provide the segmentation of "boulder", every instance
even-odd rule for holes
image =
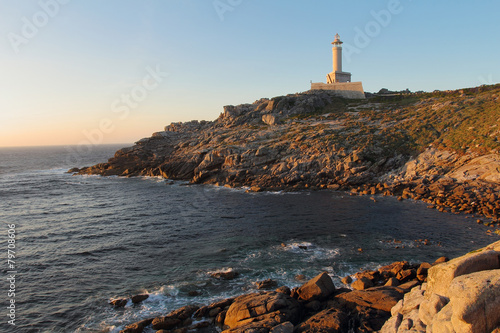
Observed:
[[[417,271],[414,269],[405,269],[407,270],[402,270],[398,272],[396,277],[401,283],[406,282],[416,278],[417,274]]]
[[[178,326],[181,322],[178,318],[171,317],[167,316],[162,316],[164,317],[157,317],[152,321],[152,325],[153,329],[158,330],[163,329],[170,330]]]
[[[394,277],[390,277],[392,278],[389,278],[385,284],[385,286],[395,286],[393,287],[400,285],[400,284],[399,280]]]
[[[314,315],[296,327],[295,333],[300,333],[304,332],[311,333],[318,332],[325,333],[329,333],[346,332],[347,330],[349,319],[348,315],[344,312],[336,308],[331,308],[322,311]]]
[[[427,278],[428,270],[428,269],[432,267],[431,264],[427,263],[422,263],[417,270],[417,272],[416,272],[418,280],[423,281]]]
[[[262,281],[256,282],[257,289],[269,289],[273,288],[277,286],[277,282],[271,279],[267,279]]]
[[[403,292],[396,287],[389,287],[384,286],[380,287],[375,287],[364,290],[357,290],[350,292],[341,294],[336,296],[339,301],[356,305],[378,309],[383,311],[390,312],[392,307],[400,300],[403,298]]]
[[[374,286],[373,282],[369,279],[366,277],[361,277],[352,283],[351,286],[353,288],[356,290],[362,290],[367,289]]]
[[[389,265],[383,266],[378,269],[379,273],[384,274],[384,272],[388,272],[391,276],[396,276],[401,270],[405,270],[409,267],[409,263],[406,261],[402,261],[398,262],[395,262]]]
[[[265,124],[270,125],[275,125],[279,122],[275,115],[269,114],[267,114],[262,116],[262,120]]]
[[[331,278],[326,271],[313,278],[300,287],[297,291],[299,299],[308,301],[317,300],[323,300],[329,297],[335,291],[335,287]]]
[[[499,269],[500,265],[499,259],[500,253],[496,251],[484,249],[472,252],[466,255],[432,267],[428,271],[427,284],[427,291],[429,295],[433,293],[443,296],[448,297],[447,293],[450,285],[453,279],[459,276],[475,272],[486,270]]]
[[[115,299],[110,301],[109,304],[114,306],[116,308],[124,307],[127,304],[128,300],[129,299],[123,298],[121,299]]]
[[[453,311],[451,321],[456,332],[470,332],[474,333],[485,332],[490,332],[498,326],[500,322],[500,269],[494,270],[482,271],[460,276],[454,279],[449,288],[448,294]]]
[[[252,324],[259,324],[256,326],[270,328],[284,322],[289,321],[293,323],[297,323],[300,317],[301,307],[300,303],[296,300],[285,294],[273,291],[268,292],[256,293],[244,295],[237,297],[228,309],[224,322],[230,329],[251,325],[249,326],[256,327]]]
[[[149,295],[147,294],[138,294],[140,295],[135,295],[131,297],[132,303],[136,304],[141,302],[149,298]]]
[[[191,316],[200,308],[195,305],[189,305],[178,309],[171,312],[166,316],[154,318],[152,322],[153,329],[158,330],[163,329],[170,330],[178,326],[187,319],[191,318]]]
[[[437,259],[436,260],[432,265],[433,266],[443,263],[448,262],[449,260],[449,258],[444,256],[442,257],[441,257]]]

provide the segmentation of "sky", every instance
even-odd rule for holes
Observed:
[[[393,0],[348,1],[326,0],[105,0],[0,0],[0,146],[75,145],[131,143],[159,131],[172,122],[216,119],[226,105],[234,105],[309,90],[311,82],[326,82],[326,74],[332,71],[331,46],[335,34],[339,33],[343,42],[343,70],[352,73],[352,81],[362,81],[365,91],[375,92],[381,89],[423,91],[456,89],[500,82],[500,19],[500,2],[495,0],[474,1],[454,0],[431,1]]]

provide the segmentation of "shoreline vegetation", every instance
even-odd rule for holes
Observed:
[[[246,187],[251,191],[339,190],[348,192],[352,195],[390,195],[402,200],[409,199],[420,200],[443,212],[468,214],[489,228],[487,232],[500,234],[500,84],[452,91],[437,91],[430,93],[410,93],[370,94],[366,100],[351,100],[338,97],[328,91],[311,91],[255,101],[251,104],[227,106],[216,120],[172,123],[150,137],[139,140],[134,146],[118,150],[107,162],[88,167],[70,169],[71,173],[110,176],[151,176],[174,180],[184,180],[194,184],[210,184],[229,187]]]
[[[328,274],[324,271],[299,287],[291,289],[285,286],[278,286],[276,282],[270,279],[255,283],[259,291],[217,301],[209,305],[187,305],[162,316],[146,319],[127,325],[119,333],[141,333],[146,329],[164,333],[210,332],[239,333],[257,332],[262,333],[343,332],[372,332],[379,331],[383,333],[410,332],[500,332],[500,241],[452,260],[441,256],[433,263],[411,264],[405,261],[395,262],[372,271],[366,270],[344,278],[342,282],[351,288],[336,288]],[[110,300],[110,305],[117,309],[127,305],[129,298]],[[147,300],[148,294],[131,296],[131,303],[137,304]],[[224,275],[212,276],[218,279],[237,279],[237,272],[231,271]]]

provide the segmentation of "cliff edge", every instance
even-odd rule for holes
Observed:
[[[350,191],[354,194],[382,194],[427,201],[431,206],[444,211],[476,213],[498,221],[500,210],[499,194],[500,188],[500,106],[499,102],[500,84],[453,91],[394,95],[375,95],[365,100],[352,100],[341,98],[328,91],[312,91],[267,99],[261,99],[251,104],[224,107],[223,113],[214,121],[194,121],[183,123],[173,123],[160,132],[136,142],[134,146],[119,150],[107,163],[71,170],[80,174],[90,174],[128,176],[160,176],[168,179],[185,180],[198,184],[211,184],[234,187],[248,187],[251,191],[270,190],[326,189]]]

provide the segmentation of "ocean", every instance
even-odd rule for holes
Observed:
[[[485,228],[466,216],[438,212],[427,208],[425,203],[408,200],[401,202],[392,197],[351,196],[342,192],[322,191],[246,193],[244,189],[197,185],[154,178],[132,178],[89,176],[74,176],[65,172],[70,168],[86,166],[105,161],[124,145],[106,145],[84,150],[77,147],[0,148],[0,241],[2,274],[0,332],[119,332],[126,324],[166,313],[186,304],[207,304],[213,301],[255,290],[255,282],[270,278],[290,287],[300,286],[295,276],[302,274],[311,278],[323,271],[329,272],[338,288],[342,285],[339,279],[362,269],[370,269],[399,260],[432,262],[440,256],[455,257],[495,241],[495,236],[487,236]],[[151,296],[141,304],[115,309],[108,304],[110,299],[134,295],[147,292]],[[240,274],[232,281],[214,279],[210,274],[230,269]],[[428,245],[423,245],[422,239],[428,239]],[[9,324],[13,315],[15,326]],[[190,296],[195,290],[198,296]]]

